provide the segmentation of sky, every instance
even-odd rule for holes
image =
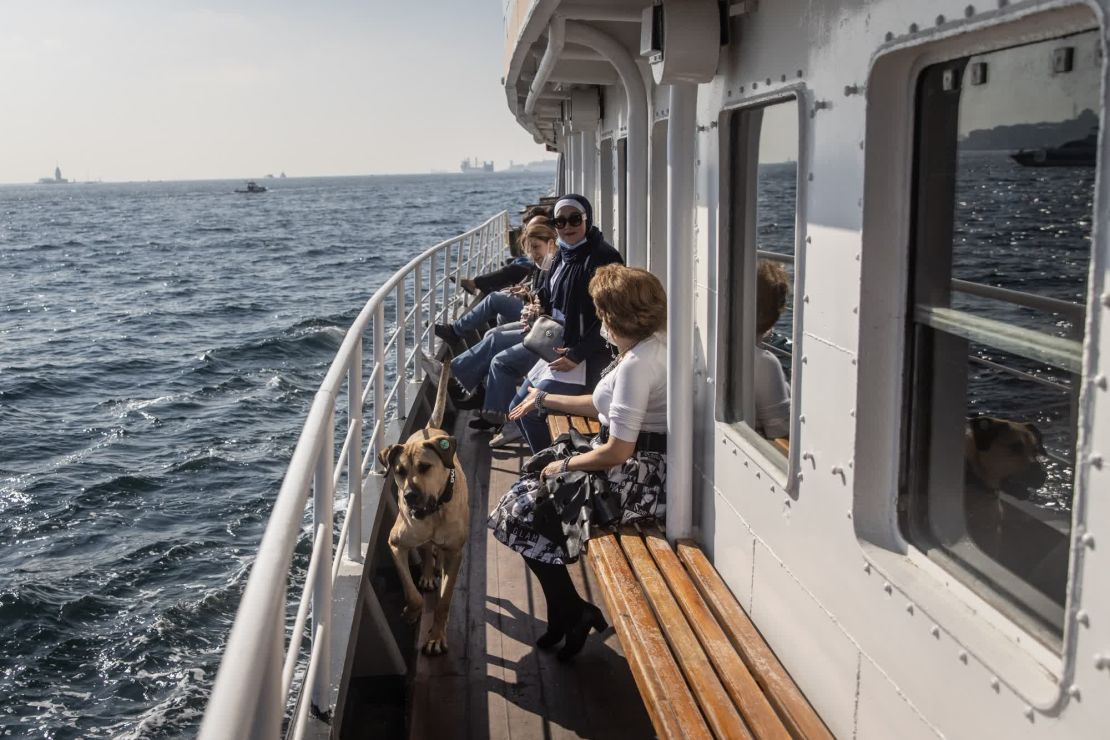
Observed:
[[[455,171],[464,157],[494,160],[499,170],[510,163],[552,158],[512,119],[502,87],[503,25],[500,0],[297,0],[2,0],[0,10],[0,183],[31,182],[52,174],[56,164],[69,179],[115,181],[261,177],[268,173],[304,176]]]

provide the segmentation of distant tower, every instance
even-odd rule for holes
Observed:
[[[56,166],[54,175],[56,182],[61,182],[63,178],[61,173],[60,166]]]

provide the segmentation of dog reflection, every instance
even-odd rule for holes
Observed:
[[[1048,523],[1048,511],[1038,517],[1039,508],[1007,501],[1006,496],[1023,502],[1044,486],[1047,476],[1044,464],[1046,453],[1041,432],[1034,424],[987,416],[968,418],[965,433],[965,485],[964,504],[968,536],[982,552],[1058,603],[1063,604],[1067,569],[1067,537]]]

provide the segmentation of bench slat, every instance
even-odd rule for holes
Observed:
[[[564,414],[552,413],[547,416],[547,421],[550,434],[553,440],[554,439],[570,430],[570,417]]]
[[[656,621],[614,535],[606,534],[589,539],[587,556],[599,583],[610,615],[656,732],[662,738],[713,738],[685,681],[669,650]]]
[[[719,623],[724,629],[756,680],[793,736],[810,740],[829,740],[833,737],[767,644],[701,549],[692,541],[680,541],[676,546],[679,559],[684,563],[692,579]]]
[[[656,532],[645,532],[644,538],[647,548],[671,590],[717,672],[718,676],[756,738],[773,738],[777,740],[789,740],[790,735],[772,707],[701,596],[689,575],[666,539]]]
[[[748,730],[664,580],[638,533],[620,536],[620,544],[640,583],[660,624],[664,627],[666,637],[689,685],[692,689],[706,719],[718,738],[738,738],[751,737]]]
[[[596,435],[600,430],[600,423],[597,419],[578,416],[571,416],[569,419],[570,424],[581,433],[588,436]]]

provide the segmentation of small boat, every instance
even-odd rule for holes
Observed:
[[[1096,163],[1097,141],[1097,132],[1092,132],[1087,137],[1067,142],[1058,147],[1054,147],[1034,149],[1023,149],[1010,155],[1013,160],[1023,166],[1036,167],[1093,167]]]
[[[236,189],[235,193],[262,193],[267,192],[267,188],[259,185],[254,181],[247,181],[245,189]]]

